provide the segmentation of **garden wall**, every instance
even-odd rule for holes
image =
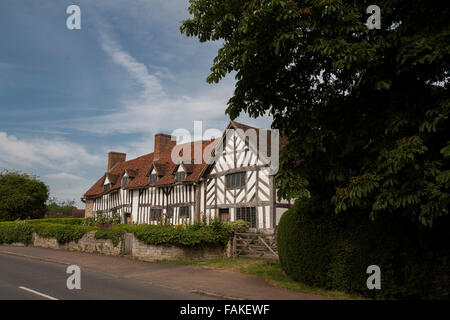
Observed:
[[[115,255],[128,254],[141,260],[147,261],[164,260],[195,259],[199,259],[223,257],[225,253],[224,249],[220,246],[181,247],[165,245],[148,245],[136,239],[134,235],[130,233],[125,234],[124,241],[121,241],[115,246],[110,239],[95,239],[95,231],[88,232],[77,242],[72,241],[65,244],[59,244],[55,238],[44,238],[33,232],[33,237],[32,244],[37,247],[94,253],[109,255]]]
[[[187,248],[173,246],[161,245],[148,245],[138,240],[132,234],[128,234],[125,236],[132,236],[132,244],[131,255],[145,261],[164,260],[174,260],[197,259],[215,258],[222,257],[225,255],[224,249],[220,246],[186,247]]]
[[[72,241],[68,243],[64,244],[59,244],[55,238],[45,238],[41,237],[35,233],[33,233],[33,245],[37,247],[49,248],[54,249],[61,249],[71,251],[77,251],[93,253],[99,253],[107,255],[120,255],[122,251],[122,245],[121,241],[116,247],[110,239],[95,239],[95,231],[90,231],[85,234],[78,242]]]

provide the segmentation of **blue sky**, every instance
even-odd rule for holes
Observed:
[[[219,84],[207,84],[205,80],[220,43],[201,43],[195,38],[188,38],[178,32],[181,21],[189,17],[187,0],[94,0],[79,1],[39,0],[1,0],[0,8],[0,169],[17,170],[39,176],[50,188],[51,195],[61,200],[75,200],[81,208],[80,196],[106,171],[107,152],[112,151],[126,152],[128,159],[153,151],[153,135],[158,132],[171,133],[180,127],[193,131],[193,121],[203,121],[203,128],[224,129],[229,119],[224,112],[234,87],[234,77],[229,76]],[[67,30],[66,25],[66,7],[76,3],[81,9],[81,30]],[[238,121],[266,128],[270,127],[270,118],[251,119],[242,114]]]

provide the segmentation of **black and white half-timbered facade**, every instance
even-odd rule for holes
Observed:
[[[126,162],[126,155],[122,153],[110,152],[108,156],[108,170],[84,195],[83,200],[86,204],[86,216],[94,215],[100,211],[108,214],[119,213],[125,223],[156,224],[161,220],[164,214],[172,224],[191,223],[205,217],[208,221],[217,217],[224,221],[247,220],[254,229],[270,232],[276,227],[281,216],[292,204],[284,200],[278,200],[274,180],[276,173],[280,140],[273,130],[265,130],[248,126],[231,120],[221,138],[177,145],[171,135],[161,134],[155,135],[154,152]]]

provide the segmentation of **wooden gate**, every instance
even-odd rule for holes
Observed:
[[[124,236],[123,242],[122,254],[129,255],[133,254],[132,253],[133,245],[133,234],[129,233],[125,233]]]
[[[276,234],[243,233],[235,233],[233,240],[233,257],[244,256],[249,257],[253,257],[278,259],[278,251],[276,243]]]

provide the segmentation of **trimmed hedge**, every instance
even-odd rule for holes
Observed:
[[[40,237],[47,238],[55,238],[59,244],[63,244],[68,243],[72,241],[78,242],[87,232],[92,231],[98,229],[94,227],[67,224],[45,223],[37,223],[32,225],[33,231],[37,233]]]
[[[62,224],[67,225],[83,225],[83,223],[85,219],[83,218],[50,218],[49,219],[45,219],[25,220],[30,223],[36,224],[37,223],[39,224],[46,223]]]
[[[448,232],[449,222],[448,218],[438,220],[438,224],[432,230],[419,227],[400,217],[379,217],[372,223],[366,214],[358,213],[334,214],[332,209],[323,204],[317,205],[313,200],[305,201],[283,214],[277,232],[277,242],[279,250],[280,263],[284,271],[294,279],[309,285],[359,294],[371,298],[393,299],[412,298],[428,298],[449,299],[450,283],[449,279],[450,269],[449,259],[450,253],[448,246],[450,236]],[[367,290],[366,281],[369,276],[366,272],[368,265],[378,265],[381,270],[381,290]]]
[[[125,228],[121,228],[118,226],[114,226],[110,227],[104,227],[97,230],[95,234],[95,238],[98,239],[109,239],[113,242],[114,246],[117,246],[123,239],[125,233],[127,232]]]
[[[216,220],[209,225],[200,222],[192,225],[184,226],[138,225],[115,225],[102,228],[84,225],[85,219],[42,219],[16,222],[0,222],[0,243],[6,243],[21,242],[27,245],[31,243],[33,232],[44,238],[55,238],[61,244],[67,243],[73,241],[78,242],[88,231],[96,231],[95,236],[96,239],[111,239],[114,245],[118,245],[126,232],[132,233],[141,241],[147,244],[158,245],[173,245],[183,247],[191,247],[207,245],[219,245],[224,246],[233,236],[236,224],[238,231],[243,231],[248,227],[248,223],[241,221],[234,223],[222,223]]]
[[[235,225],[238,231],[245,231],[248,227],[248,223],[244,221],[228,222],[222,223],[216,220],[209,225],[200,222],[185,226],[177,226],[145,225],[116,225],[106,228],[100,228],[96,233],[95,237],[98,239],[111,239],[114,243],[118,243],[126,232],[133,233],[137,239],[147,244],[154,245],[173,245],[183,247],[189,247],[209,245],[218,245],[225,246],[229,240],[234,236]]]
[[[4,243],[9,244],[17,242],[27,245],[31,244],[32,238],[33,229],[30,224],[21,222],[7,221],[9,222],[0,222],[0,244]]]

